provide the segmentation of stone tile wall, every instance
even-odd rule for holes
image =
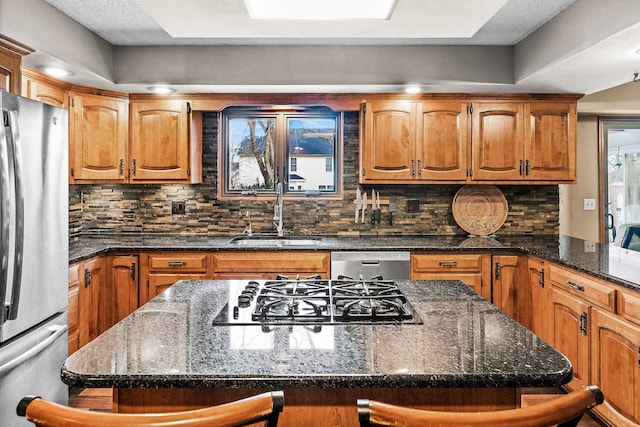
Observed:
[[[127,232],[235,235],[242,233],[247,224],[245,213],[251,211],[252,227],[255,233],[272,233],[273,201],[220,201],[216,199],[217,171],[217,113],[205,113],[203,139],[203,183],[196,185],[169,184],[107,185],[71,185],[69,193],[70,234],[74,235],[83,232]],[[394,213],[393,226],[389,226],[386,206],[382,210],[382,222],[378,225],[354,223],[354,201],[357,182],[359,127],[358,111],[345,113],[344,137],[344,200],[320,200],[284,201],[284,224],[287,234],[306,235],[450,235],[466,233],[456,225],[451,210],[452,199],[461,185],[386,185],[374,186],[383,199],[393,194],[398,197],[398,211]],[[559,228],[559,186],[498,186],[504,193],[509,205],[509,213],[506,223],[496,234],[518,234],[557,235]],[[186,201],[186,215],[171,215],[171,201]],[[420,208],[418,213],[406,213],[407,200],[419,200]],[[361,190],[370,190],[371,186],[360,185]]]

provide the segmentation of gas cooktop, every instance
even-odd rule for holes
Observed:
[[[290,279],[280,275],[276,280],[259,281],[251,280],[244,285],[232,290],[228,302],[214,319],[213,325],[281,324],[286,325],[304,324],[379,323],[422,323],[417,314],[395,282],[377,277],[370,279],[354,279],[346,277],[330,280],[314,277]]]

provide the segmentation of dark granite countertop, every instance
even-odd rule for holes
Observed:
[[[70,239],[70,262],[75,262],[88,257],[112,251],[143,251],[164,250],[168,251],[187,250],[203,251],[232,250],[246,251],[251,250],[304,250],[308,251],[365,250],[458,251],[489,251],[495,253],[516,251],[537,256],[601,278],[631,289],[640,291],[640,253],[623,249],[609,245],[604,245],[566,236],[501,236],[493,238],[483,237],[449,236],[372,236],[350,237],[330,236],[320,237],[317,245],[305,246],[269,247],[231,244],[231,236],[132,234],[99,234],[83,235]]]
[[[213,326],[213,320],[226,303],[230,288],[244,285],[245,281],[181,281],[153,299],[68,358],[62,369],[62,380],[70,386],[89,387],[177,387],[200,388],[214,387],[329,388],[362,387],[535,387],[559,386],[569,381],[572,375],[571,364],[566,358],[459,281],[398,281],[399,285],[421,318],[424,324],[343,324],[324,326],[318,331],[308,326],[278,326],[264,332],[260,325]]]

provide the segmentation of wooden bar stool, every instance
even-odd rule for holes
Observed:
[[[38,397],[30,396],[24,397],[18,405],[17,410],[18,415],[23,416],[38,427],[125,427],[161,427],[165,426],[198,427],[212,426],[219,427],[228,427],[243,426],[265,420],[265,427],[275,427],[284,405],[284,393],[279,391],[265,393],[228,403],[200,409],[177,412],[163,413],[127,414],[96,412],[77,409],[50,402]]]
[[[407,427],[451,426],[462,427],[468,426],[505,427],[544,427],[556,425],[563,427],[576,426],[583,414],[589,409],[603,402],[604,398],[602,393],[597,386],[586,386],[555,399],[538,405],[517,409],[481,412],[451,412],[424,410],[392,405],[367,399],[357,399],[358,415],[361,427],[373,427],[384,426]]]

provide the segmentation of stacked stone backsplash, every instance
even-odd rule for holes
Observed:
[[[195,185],[177,184],[100,185],[70,185],[69,198],[70,232],[72,236],[82,233],[165,233],[223,235],[240,235],[247,226],[246,212],[250,210],[253,233],[273,233],[273,201],[246,200],[222,201],[216,198],[217,173],[218,125],[217,113],[205,113],[203,129],[203,183]],[[453,197],[461,185],[379,185],[373,186],[383,199],[396,194],[398,201],[398,211],[393,214],[393,226],[388,225],[388,209],[383,205],[381,224],[372,225],[369,220],[363,224],[354,222],[355,194],[358,178],[359,112],[345,112],[343,174],[344,200],[323,200],[313,199],[294,201],[284,200],[284,226],[286,234],[305,235],[453,235],[466,233],[455,224],[451,209]],[[509,204],[509,213],[505,225],[496,233],[506,235],[557,235],[559,231],[559,191],[557,185],[539,186],[513,186],[500,186]],[[171,215],[171,201],[186,201],[186,215]],[[407,213],[407,200],[419,200],[420,206],[419,213]],[[361,190],[371,192],[372,185],[360,185]]]

